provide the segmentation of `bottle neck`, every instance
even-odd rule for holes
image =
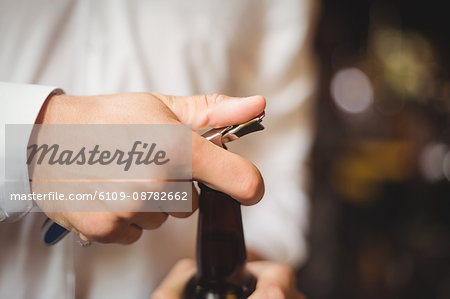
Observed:
[[[238,279],[241,275],[246,261],[246,251],[242,223],[240,203],[224,193],[212,189],[200,183],[201,193],[199,199],[199,217],[197,247],[197,263],[198,269],[197,276],[200,280],[220,283],[221,282]]]

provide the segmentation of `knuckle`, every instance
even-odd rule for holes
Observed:
[[[104,243],[106,244],[111,243],[115,243],[116,242],[116,238],[115,238],[114,234],[110,233],[111,234],[96,234],[89,237],[91,238],[95,241],[100,243]]]
[[[281,286],[280,286],[276,284],[272,284],[268,286],[267,286],[266,290],[267,296],[267,298],[276,299],[286,299],[287,297]]]
[[[209,108],[209,106],[211,102],[212,95],[204,95],[201,100],[199,106],[202,108],[198,110],[201,111],[202,111],[201,116],[198,121],[198,126],[202,128],[207,127],[209,123],[211,118]]]
[[[126,220],[130,220],[137,216],[138,214],[138,212],[121,212],[118,216],[122,219]]]
[[[283,280],[287,282],[290,286],[294,286],[295,284],[295,272],[293,268],[287,265],[282,264],[278,264],[274,266],[274,270],[277,274],[278,272],[278,276],[283,278]]]
[[[164,97],[165,100],[166,101],[164,101],[168,107],[172,108],[173,106],[174,108],[174,97],[172,96],[167,96],[159,95],[158,97],[162,102]]]
[[[191,259],[185,258],[183,258],[176,263],[175,268],[180,271],[187,271],[193,268],[195,268],[195,261]]]
[[[155,222],[154,220],[151,226],[150,229],[156,229],[160,227],[167,219],[168,218],[168,214],[162,213],[158,213],[161,215],[157,217],[155,217]]]
[[[257,193],[256,188],[257,184],[256,184],[255,180],[254,180],[247,178],[243,180],[242,180],[240,185],[240,189],[239,192],[242,198],[246,201],[250,201]]]
[[[280,277],[283,277],[284,281],[286,282],[288,287],[290,291],[297,295],[292,297],[298,298],[302,298],[301,295],[296,288],[296,282],[295,273],[294,269],[287,265],[285,265],[279,264],[277,272],[278,272]]]
[[[264,192],[264,184],[261,176],[257,170],[251,174],[247,174],[240,180],[239,191],[238,191],[244,201],[243,204],[249,204],[249,205],[257,203],[263,196]]]
[[[214,94],[210,94],[206,95],[206,102],[209,104],[214,104],[219,102],[223,99],[223,95],[215,93]]]
[[[120,241],[121,244],[128,245],[134,243],[138,240],[139,240],[142,234],[142,229],[138,230],[138,232],[131,235],[128,235],[125,239],[121,240]]]
[[[118,228],[117,224],[114,223],[110,221],[104,221],[104,222],[94,226],[94,225],[87,231],[83,233],[89,238],[101,243],[111,243],[115,241],[117,233]]]
[[[130,221],[131,222],[137,227],[142,229],[149,230],[155,229],[159,227],[165,222],[168,217],[168,214],[161,212],[140,212],[138,216]]]
[[[157,290],[152,294],[151,298],[154,299],[167,299],[169,296],[166,291],[162,290]]]
[[[282,274],[283,272],[285,276],[289,278],[294,278],[295,276],[294,270],[289,266],[287,265],[279,265],[279,270]]]
[[[162,101],[163,98],[166,98],[166,96],[160,93],[154,92],[150,92],[152,93],[146,93],[145,95],[150,98],[155,98],[161,101]]]
[[[192,215],[195,210],[191,212],[175,212],[169,213],[176,218],[187,218],[191,215]]]

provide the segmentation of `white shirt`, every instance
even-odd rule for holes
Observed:
[[[211,93],[242,95],[263,94],[268,101],[264,123],[266,131],[244,138],[229,148],[255,163],[263,174],[266,185],[266,195],[258,205],[243,209],[246,244],[269,259],[297,266],[306,256],[305,234],[307,229],[309,207],[304,188],[307,177],[304,163],[312,142],[312,120],[311,99],[315,82],[310,43],[314,12],[313,1],[289,0],[285,1],[201,0],[194,1],[172,0],[162,1],[126,0],[58,0],[0,0],[0,81],[43,85],[37,86],[2,84],[0,90],[1,132],[5,123],[33,123],[41,105],[53,88],[44,85],[62,88],[67,94],[82,95],[143,91],[155,91],[168,94],[185,95]],[[145,232],[139,241],[129,246],[93,244],[90,248],[80,248],[73,233],[54,247],[46,247],[40,240],[40,228],[46,216],[40,213],[30,213],[19,222],[0,224],[0,298],[147,298],[177,259],[195,256],[196,214],[186,219],[170,219],[159,229]],[[5,158],[0,157],[1,169]]]

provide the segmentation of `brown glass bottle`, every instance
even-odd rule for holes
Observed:
[[[255,290],[256,278],[245,269],[246,261],[246,251],[242,223],[240,203],[224,193],[214,190],[202,184],[199,184],[201,191],[199,199],[199,217],[197,237],[197,272],[187,284],[183,298],[188,299],[219,299],[246,298]]]

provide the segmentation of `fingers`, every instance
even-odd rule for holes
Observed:
[[[152,295],[152,299],[178,299],[182,293],[188,281],[195,273],[196,267],[194,260],[188,259],[183,259],[176,263],[176,264],[172,269]]]
[[[237,155],[213,144],[197,134],[193,133],[192,144],[193,148],[192,157],[192,168],[193,178],[202,182],[214,189],[225,193],[239,201],[245,205],[251,205],[257,203],[262,197],[264,193],[264,184],[263,179],[259,171],[252,163]]]
[[[264,298],[283,299],[285,298],[302,299],[306,298],[297,290],[295,282],[295,274],[291,268],[285,265],[275,263],[266,261],[259,261],[257,262],[251,262],[247,264],[248,269],[257,276],[257,284],[255,292],[248,298],[253,299]]]
[[[285,299],[290,298],[286,296],[282,290],[277,286],[267,286],[267,287],[256,289],[249,298],[250,299],[263,299],[261,298],[268,299]],[[291,298],[293,299],[298,299],[296,298]]]
[[[134,224],[139,227],[143,229],[148,230],[159,228],[168,218],[168,214],[159,212],[134,212],[130,213],[125,213],[125,217],[122,219],[131,224]]]
[[[256,204],[264,195],[264,185],[262,177],[257,168],[250,162],[213,144],[193,132],[192,143],[193,152],[192,156],[193,178],[202,182],[214,189],[224,192],[246,205]],[[160,94],[153,94],[170,108],[182,123],[191,124],[194,130],[202,129],[208,127],[220,127],[242,123],[262,113],[265,107],[265,99],[261,96],[256,96],[245,98],[230,97],[223,95],[207,95],[183,97],[173,96],[167,96]]]
[[[146,212],[111,213],[109,212],[68,212],[66,213],[55,213],[56,215],[52,215],[55,222],[79,234],[82,239],[86,241],[94,241],[102,243],[107,243],[130,244],[136,242],[141,236],[144,229],[155,229],[159,227],[165,222],[168,217],[167,213]]]
[[[231,97],[219,94],[191,96],[184,97],[180,96],[167,96],[159,94],[154,94],[170,108],[181,122],[185,124],[191,124],[193,130],[200,130],[209,127],[220,127],[242,123],[256,117],[264,111],[266,103],[265,98],[261,96],[243,97]]]
[[[71,230],[83,235],[85,239],[102,243],[107,243],[130,244],[138,240],[142,234],[142,228],[134,224],[117,217],[116,213],[100,212],[83,212],[79,213],[75,212],[64,213],[66,222],[70,223]]]
[[[297,299],[306,299],[296,288],[295,285],[294,273],[290,267],[272,262],[265,261],[263,262],[253,262],[248,264],[249,270],[255,274],[258,280],[255,292],[248,298],[253,299],[284,299],[288,298]],[[190,278],[194,275],[196,267],[194,261],[190,259],[185,259],[178,262],[164,279],[154,293],[152,299],[167,298],[180,298],[183,291]]]
[[[177,218],[186,218],[193,214],[197,209],[198,207],[198,195],[199,197],[197,190],[192,182],[192,211],[190,212],[168,212],[168,214]]]
[[[131,244],[138,240],[141,236],[144,230],[158,229],[167,219],[170,214],[159,212],[73,212],[58,213],[55,212],[51,213],[47,213],[47,216],[57,223],[65,228],[78,234],[83,241],[94,241],[102,243],[108,243]],[[198,194],[193,185],[192,196],[192,204],[193,210],[190,212],[185,212],[169,213],[179,218],[185,218],[192,214],[198,207]]]

